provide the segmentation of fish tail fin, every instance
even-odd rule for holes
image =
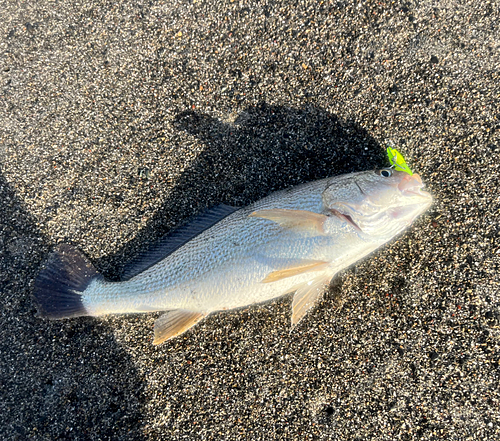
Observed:
[[[43,268],[38,275],[35,281],[33,294],[38,305],[38,316],[51,319],[59,319],[89,315],[82,301],[82,295],[85,290],[94,279],[102,277],[85,255],[71,245],[65,244],[60,244],[53,250]]]

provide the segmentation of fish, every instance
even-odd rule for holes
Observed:
[[[332,278],[340,271],[352,265],[403,232],[415,219],[429,208],[433,200],[431,194],[423,190],[424,185],[419,175],[384,168],[326,178],[276,192],[244,208],[219,205],[202,214],[193,221],[162,238],[134,257],[124,268],[121,280],[113,281],[104,278],[85,255],[74,246],[63,243],[53,249],[35,280],[33,293],[40,318],[56,319],[113,314],[164,312],[155,322],[153,343],[157,345],[182,334],[213,312],[242,308],[293,293],[291,323],[294,328],[326,291]]]

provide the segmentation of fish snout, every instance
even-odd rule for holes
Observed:
[[[424,185],[419,175],[415,173],[415,174],[412,175],[406,174],[398,185],[399,190],[403,192],[406,192],[411,191],[409,192],[417,191],[423,187]]]
[[[425,185],[419,175],[415,173],[416,174],[410,175],[406,175],[401,181],[398,185],[398,189],[406,196],[422,198],[421,202],[425,202],[427,204],[431,203],[433,198],[431,194],[421,189],[425,186]]]

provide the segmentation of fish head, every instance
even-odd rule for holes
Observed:
[[[372,171],[368,171],[350,174],[337,179],[333,178],[323,193],[323,202],[327,212],[343,219],[363,234],[379,239],[387,239],[396,235],[410,225],[415,218],[427,210],[432,202],[432,196],[422,189],[424,185],[418,174],[409,175],[405,172],[397,171],[389,168]]]

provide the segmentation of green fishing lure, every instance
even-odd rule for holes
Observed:
[[[410,169],[406,163],[404,158],[401,153],[397,151],[397,150],[390,147],[387,147],[387,152],[389,159],[390,162],[394,168],[398,171],[402,171],[408,173],[410,176],[414,174],[413,173]]]

